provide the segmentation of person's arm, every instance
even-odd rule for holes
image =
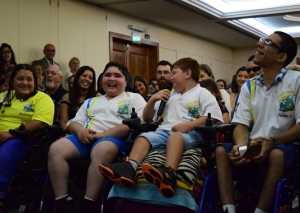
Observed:
[[[172,127],[172,131],[176,131],[184,133],[186,133],[193,130],[196,127],[204,126],[206,124],[207,118],[208,117],[204,116],[199,118],[198,118],[192,121],[188,121],[179,123],[175,125]]]
[[[273,142],[277,144],[278,143],[282,144],[289,143],[293,142],[300,139],[300,123],[299,123],[297,124],[296,124],[286,131],[276,135],[275,135],[270,138],[274,141]]]
[[[249,135],[249,133],[248,126],[241,124],[237,124],[237,125],[234,130],[233,135],[234,143],[235,143],[232,148],[231,155],[230,153],[230,158],[234,164],[238,165],[249,162],[249,160],[244,158],[240,155],[239,148],[241,146],[248,145]]]
[[[152,122],[155,113],[154,106],[156,102],[156,101],[160,100],[167,101],[169,97],[170,93],[170,91],[168,90],[162,90],[151,96],[151,97],[147,103],[144,109],[143,114],[143,120],[146,122]]]
[[[233,138],[235,143],[235,145],[241,146],[242,145],[247,145],[249,140],[249,133],[248,126],[241,124],[237,124],[237,125],[234,130],[233,134]]]
[[[62,101],[60,105],[60,109],[59,112],[60,114],[59,119],[60,117],[59,121],[61,128],[66,129],[66,126],[69,119],[68,113],[69,111],[69,107],[68,102],[69,104],[68,98],[69,94],[67,94],[69,93],[65,94]]]
[[[93,130],[88,128],[83,127],[81,124],[75,121],[73,121],[69,123],[66,130],[70,132],[72,132],[76,134],[80,141],[80,142],[85,143],[90,143],[95,139],[96,135],[96,131]]]
[[[96,137],[115,136],[116,137],[122,138],[127,136],[129,131],[129,127],[128,126],[123,124],[118,124],[120,125],[116,125],[116,126],[103,131],[97,131],[96,133]]]

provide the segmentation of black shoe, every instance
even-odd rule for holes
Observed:
[[[176,175],[175,171],[170,168],[165,166],[155,167],[149,163],[145,163],[142,168],[144,177],[151,183],[155,184],[159,189],[162,194],[167,197],[170,197],[174,195],[176,191],[176,184],[177,180],[176,179]]]
[[[101,212],[100,211],[100,207],[98,202],[85,199],[83,199],[80,206],[80,212],[95,213]]]
[[[135,185],[136,181],[135,182],[136,173],[135,169],[132,166],[128,161],[126,161],[119,163],[115,163],[111,165],[107,165],[99,164],[98,167],[99,172],[105,177],[111,180],[112,182],[130,187],[131,186]]]
[[[72,198],[73,197],[68,196],[67,197],[57,200],[55,200],[55,202],[54,213],[59,213],[74,212],[72,211],[73,209],[74,202]]]

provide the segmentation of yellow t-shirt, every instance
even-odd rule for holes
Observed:
[[[13,129],[19,127],[21,123],[25,123],[33,120],[37,120],[45,123],[52,126],[54,114],[54,104],[51,98],[46,94],[42,92],[38,91],[35,95],[31,97],[24,101],[16,98],[15,95],[11,101],[11,105],[0,108],[0,131],[8,131],[9,129]],[[6,95],[6,91],[0,94],[0,104]]]

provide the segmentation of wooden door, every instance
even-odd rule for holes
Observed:
[[[153,42],[145,41],[140,42],[142,43],[137,44],[132,42],[129,36],[126,36],[114,33],[110,33],[110,60],[126,65],[129,71],[132,76],[140,76],[144,78],[147,82],[151,79],[155,77],[155,68],[158,61],[158,44]]]

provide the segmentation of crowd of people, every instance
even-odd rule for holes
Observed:
[[[137,209],[147,208],[158,212],[195,212],[197,208],[197,198],[193,192],[196,186],[203,157],[200,147],[205,141],[205,137],[194,129],[206,125],[209,113],[214,124],[231,123],[235,125],[232,144],[217,146],[215,152],[216,164],[222,211],[229,213],[236,213],[236,207],[233,191],[233,171],[250,164],[261,165],[265,173],[260,196],[254,212],[263,213],[270,211],[277,181],[283,176],[284,170],[290,167],[295,159],[295,150],[292,143],[299,139],[300,125],[300,73],[286,68],[297,54],[297,44],[291,36],[285,33],[277,31],[267,37],[259,40],[254,54],[250,56],[247,62],[235,72],[230,83],[222,79],[215,79],[212,69],[206,64],[200,64],[192,58],[182,58],[173,63],[163,60],[158,63],[155,71],[156,77],[148,82],[140,76],[132,76],[125,66],[115,62],[108,62],[97,79],[95,69],[89,66],[80,66],[80,60],[74,56],[69,62],[70,74],[66,78],[55,60],[55,46],[47,43],[44,48],[44,57],[29,64],[17,64],[12,46],[4,42],[0,48],[0,213],[5,213],[5,200],[11,179],[15,175],[18,162],[24,160],[27,151],[30,147],[30,136],[44,127],[56,126],[66,132],[65,136],[54,141],[49,148],[48,159],[48,171],[55,198],[55,213],[67,212],[74,206],[72,196],[68,190],[69,160],[76,158],[91,158],[87,174],[86,190],[80,206],[80,212],[101,212],[97,200],[103,190],[104,177],[110,179],[114,184],[109,195],[113,203],[107,212],[127,212]],[[123,120],[130,119],[134,114],[145,123],[157,123],[157,130],[141,133],[131,144],[126,140],[130,129],[128,125],[122,123]],[[247,150],[258,149],[255,155],[249,155],[242,149]],[[116,162],[117,155],[123,160]],[[164,87],[168,82],[171,88]]]

